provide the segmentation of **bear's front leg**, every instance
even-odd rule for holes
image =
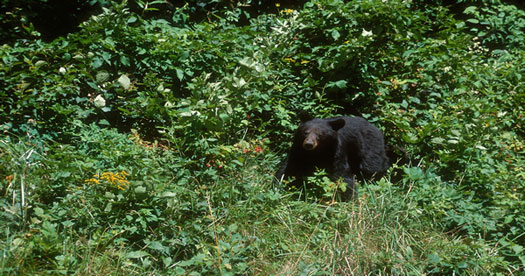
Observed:
[[[285,176],[286,176],[286,172],[287,170],[289,157],[287,156],[285,160],[282,163],[280,167],[276,173],[275,176],[275,180],[276,180],[278,184],[280,184]]]
[[[341,178],[342,178],[345,183],[348,185],[346,185],[346,189],[342,194],[341,192],[341,197],[342,201],[346,201],[351,200],[357,198],[358,194],[357,186],[356,186],[354,178],[354,175],[345,173],[342,175],[333,173],[332,178],[331,176],[332,181],[336,181]]]
[[[354,179],[354,175],[352,172],[346,151],[341,147],[336,151],[333,167],[333,171],[331,177],[333,181],[337,181],[340,177],[347,184],[346,191],[342,193],[342,200],[347,201],[347,200],[356,198],[358,194],[357,188]]]
[[[295,179],[294,184],[299,183],[297,182],[302,183],[302,178],[303,174],[302,174],[300,169],[298,169],[296,160],[294,163],[294,158],[292,154],[289,154],[286,158],[282,163],[279,169],[276,173],[274,177],[277,184],[277,185],[281,185],[284,179],[285,179],[289,177],[295,177]]]
[[[348,201],[357,198],[358,194],[357,186],[356,186],[354,178],[356,176],[352,175],[349,177],[343,177],[343,179],[347,184],[346,191],[341,194],[342,201]]]

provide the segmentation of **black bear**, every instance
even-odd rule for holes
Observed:
[[[325,169],[332,180],[343,179],[347,184],[346,192],[342,196],[343,200],[354,198],[357,194],[354,179],[355,174],[368,178],[383,175],[390,165],[385,150],[385,145],[382,132],[376,127],[363,118],[343,116],[334,118],[322,119],[301,118],[302,122],[295,133],[291,150],[275,176],[280,181],[285,177],[294,176],[299,181],[303,182],[303,177],[312,175],[316,168]]]

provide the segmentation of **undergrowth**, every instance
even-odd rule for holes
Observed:
[[[21,38],[0,47],[0,246],[0,271],[2,275],[262,275],[522,275],[525,263],[524,168],[523,115],[525,52],[523,10],[499,1],[457,1],[468,8],[454,15],[450,6],[422,1],[353,1],[323,0],[307,2],[297,10],[275,6],[275,13],[250,13],[250,0],[235,6],[218,1],[218,11],[192,1],[175,9],[162,1],[123,3],[104,2],[103,12],[82,23],[78,32],[44,43],[30,24],[17,27],[8,35]],[[292,139],[302,109],[322,118],[343,114],[363,116],[384,131],[390,145],[406,149],[408,162],[396,164],[383,179],[359,184],[359,199],[339,203],[336,184],[325,180],[322,171],[309,180],[315,188],[309,191],[288,189],[275,183],[273,176]],[[16,9],[9,24],[25,24]],[[204,16],[192,16],[204,9]]]

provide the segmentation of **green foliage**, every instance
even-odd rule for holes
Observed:
[[[489,6],[485,5],[481,7],[474,6],[470,6],[465,9],[464,13],[473,17],[466,20],[467,24],[471,26],[470,30],[480,38],[485,46],[490,48],[511,49],[516,49],[523,50],[524,41],[525,15],[525,11],[519,9],[512,5],[506,5],[497,3]]]
[[[301,10],[281,9],[275,14],[248,13],[244,6],[232,7],[219,0],[200,7],[198,1],[163,12],[161,2],[104,3],[103,11],[82,24],[79,31],[50,42],[22,39],[0,46],[0,224],[0,273],[8,275],[48,274],[182,275],[222,274],[227,275],[265,274],[402,275],[468,275],[493,274],[516,275],[523,271],[525,162],[523,137],[524,87],[523,11],[497,1],[471,3],[461,16],[455,16],[444,6],[416,1],[353,1],[323,0],[307,2]],[[300,109],[321,117],[343,114],[362,115],[384,130],[390,144],[406,148],[412,163],[392,168],[390,177],[360,185],[359,199],[338,204],[337,191],[346,189],[344,182],[331,182],[324,171],[310,177],[307,200],[273,185],[273,173],[284,150],[289,147]],[[191,17],[200,11],[214,9],[204,21]],[[26,38],[18,28],[8,34]]]
[[[347,189],[347,184],[341,179],[334,182],[329,177],[326,171],[322,170],[316,170],[313,176],[307,177],[304,189],[302,191],[305,195],[307,201],[309,197],[316,199],[322,198],[327,199],[334,201],[341,201],[342,195]]]

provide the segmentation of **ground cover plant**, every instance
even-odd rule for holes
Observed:
[[[271,8],[253,9],[262,3],[214,1],[212,6],[191,0],[177,7],[163,1],[91,1],[102,10],[68,34],[44,42],[20,6],[0,16],[0,21],[14,28],[2,30],[10,40],[0,47],[0,235],[0,274],[7,275],[434,275],[522,275],[525,267],[524,131],[525,11],[504,1],[433,1],[370,0],[358,1],[320,0],[292,4],[275,2]],[[389,143],[406,149],[408,162],[394,164],[383,179],[359,182],[359,198],[342,203],[336,190],[345,184],[331,181],[322,169],[308,179],[313,188],[307,195],[275,184],[273,176],[291,143],[303,109],[320,119],[341,115],[360,115],[380,128]]]

